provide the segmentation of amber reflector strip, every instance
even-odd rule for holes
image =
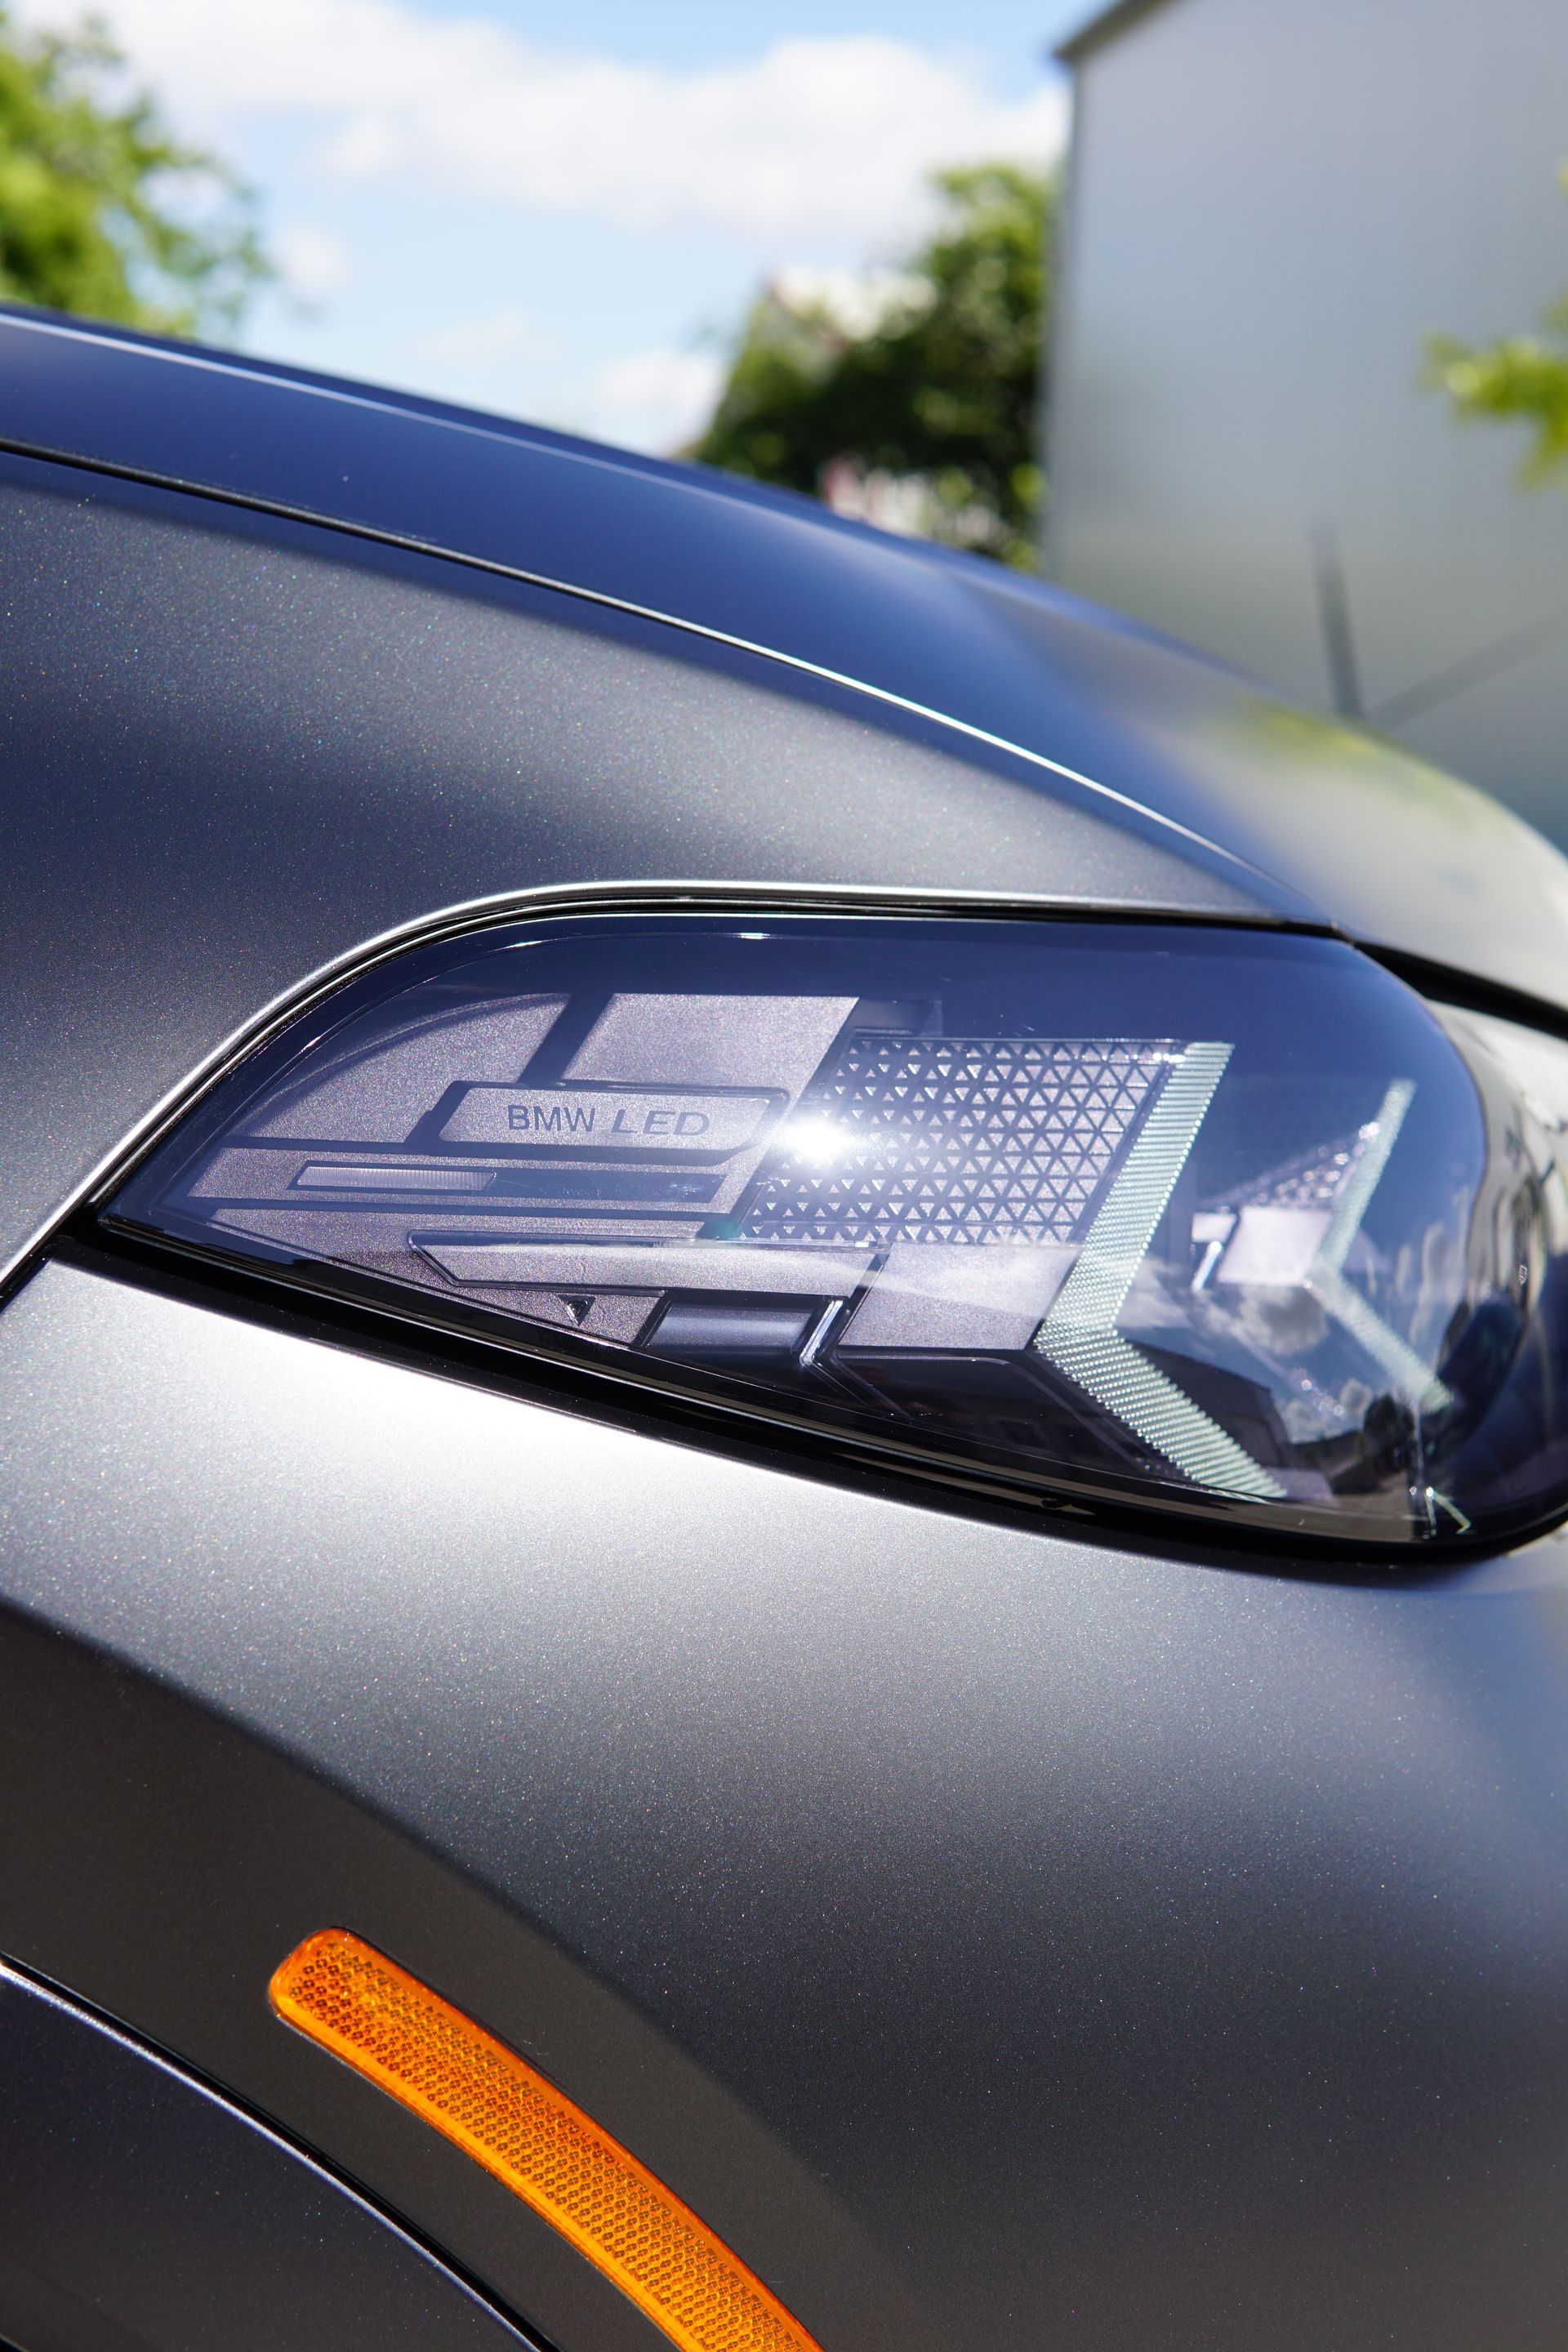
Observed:
[[[268,1990],[279,2017],[384,2089],[455,2143],[556,2228],[626,2294],[685,2352],[819,2352],[818,2347],[753,2274],[696,2215],[631,2154],[518,2054],[389,1958],[345,1930],[326,1930],[307,1939],[278,1969]]]

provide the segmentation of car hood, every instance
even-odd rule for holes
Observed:
[[[1568,1007],[1568,861],[1499,803],[1377,736],[1289,708],[1247,679],[1089,606],[982,563],[837,520],[804,499],[469,412],[186,346],[16,310],[0,315],[0,443],[428,550],[661,618],[852,684],[881,702],[935,715],[959,738],[1009,746],[1187,830],[1271,880],[1281,913],[1319,918],[1369,943],[1460,970]]]

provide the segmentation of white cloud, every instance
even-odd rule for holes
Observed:
[[[851,236],[860,247],[908,230],[924,177],[937,165],[1003,154],[1044,161],[1061,145],[1064,99],[1050,86],[1023,102],[997,99],[973,63],[886,37],[847,36],[782,40],[743,63],[679,71],[525,42],[495,18],[437,16],[405,0],[110,0],[110,27],[180,119],[214,131],[240,118],[282,117],[318,127],[322,168],[361,182],[392,175],[538,210],[574,213],[642,228],[717,225],[769,247]],[[33,0],[32,13],[66,13],[62,0]]]
[[[655,350],[621,357],[598,370],[590,381],[585,402],[573,422],[574,428],[620,445],[658,454],[668,454],[692,440],[708,419],[721,384],[725,369],[716,355],[693,351]]]
[[[310,303],[342,291],[353,277],[353,260],[347,246],[335,235],[307,224],[286,225],[270,241],[286,289]]]

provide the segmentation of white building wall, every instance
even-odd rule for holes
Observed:
[[[1363,710],[1417,750],[1495,791],[1568,845],[1568,494],[1516,488],[1521,430],[1458,425],[1420,381],[1425,339],[1436,330],[1481,340],[1530,324],[1568,282],[1568,205],[1554,175],[1568,153],[1568,0],[1164,0],[1080,58],[1052,403],[1047,567],[1066,584],[1237,662],[1299,700],[1336,700],[1322,606],[1323,549],[1345,587]]]

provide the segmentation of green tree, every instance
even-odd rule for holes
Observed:
[[[1448,337],[1434,337],[1428,344],[1428,373],[1460,418],[1523,422],[1531,427],[1531,440],[1521,470],[1524,481],[1534,485],[1568,470],[1568,293],[1543,312],[1538,333],[1513,335],[1489,345],[1471,346]],[[1558,175],[1568,193],[1567,165]]]
[[[782,279],[754,305],[732,352],[726,382],[709,425],[689,455],[742,475],[820,494],[850,477],[901,487],[906,515],[931,535],[1028,566],[1042,485],[1036,452],[1040,368],[1046,321],[1052,183],[1014,165],[998,163],[942,173],[933,184],[943,206],[935,232],[900,271],[868,278],[859,316],[841,299],[793,296]]]
[[[126,92],[123,58],[93,19],[69,34],[22,32],[0,5],[0,297],[169,333],[223,333],[237,325],[249,295],[271,272],[256,233],[251,196],[217,158],[174,138],[150,96]]]

